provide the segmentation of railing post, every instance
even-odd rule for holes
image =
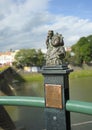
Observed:
[[[67,100],[69,99],[69,85],[68,76],[71,70],[66,66],[60,65],[62,66],[54,67],[44,67],[43,70],[42,74],[44,75],[44,83],[45,99],[45,107],[44,111],[45,115],[45,124],[46,130],[71,130],[70,123],[70,112],[66,111],[65,105]]]

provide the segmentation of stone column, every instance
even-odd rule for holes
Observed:
[[[44,84],[45,100],[45,110],[44,108],[45,116],[45,124],[46,130],[71,130],[70,121],[70,112],[66,111],[66,102],[69,98],[69,73],[73,70],[71,70],[65,65],[59,65],[61,66],[49,67],[44,67],[43,70],[42,75],[43,73],[44,79]]]

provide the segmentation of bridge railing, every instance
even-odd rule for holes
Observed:
[[[40,107],[44,108],[45,106],[45,101],[43,97],[32,97],[18,96],[1,96],[0,99],[0,105],[6,105],[10,106],[8,105],[15,106],[25,106],[36,107]],[[67,111],[80,113],[92,115],[92,104],[91,102],[87,102],[72,100],[68,100],[66,103],[66,109]]]
[[[44,98],[40,97],[34,97],[20,96],[1,96],[0,99],[0,105],[6,105],[10,106],[8,105],[15,106],[24,106],[37,107],[45,107],[45,103]]]
[[[44,67],[42,73],[44,77],[44,98],[42,97],[36,97],[18,96],[1,96],[0,99],[0,105],[23,106],[38,107],[42,107],[44,108],[45,118],[45,128],[48,130],[53,130],[51,129],[60,130],[71,130],[70,112],[74,112],[88,114],[92,115],[92,103],[79,101],[70,100],[69,97],[69,75],[72,70],[70,69],[66,66],[59,66],[55,67]]]

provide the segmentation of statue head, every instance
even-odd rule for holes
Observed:
[[[52,38],[54,34],[53,30],[49,30],[48,33],[48,37],[51,39]]]

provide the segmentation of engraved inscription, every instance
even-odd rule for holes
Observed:
[[[61,93],[62,89],[61,85],[45,84],[45,88],[46,100],[46,107],[60,108],[62,108],[62,98]]]

